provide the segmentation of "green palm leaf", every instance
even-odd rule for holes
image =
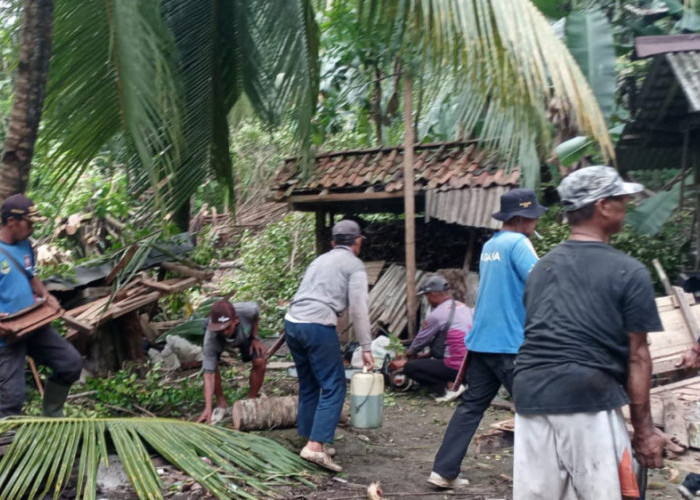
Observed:
[[[272,498],[276,496],[273,487],[281,484],[300,483],[309,484],[310,473],[304,461],[275,442],[264,437],[232,431],[224,428],[168,419],[144,419],[17,418],[0,421],[0,433],[15,429],[16,435],[11,446],[0,462],[0,489],[3,493],[3,499],[12,499],[42,497],[51,491],[54,498],[58,498],[70,478],[78,454],[80,458],[77,467],[77,497],[94,500],[96,493],[96,479],[99,462],[108,465],[108,439],[114,446],[121,462],[139,498],[162,498],[162,483],[149,456],[147,445],[219,498],[257,498],[261,495]],[[212,466],[201,459],[202,455],[210,459]]]
[[[57,189],[65,189],[73,184],[90,163],[110,141],[124,133],[131,158],[130,164],[138,164],[137,172],[154,185],[177,165],[180,140],[179,91],[172,72],[173,64],[172,43],[156,2],[134,1],[127,2],[76,0],[69,2],[58,2],[56,6],[54,38],[41,141],[47,159],[51,164]]]
[[[614,153],[605,122],[594,95],[575,61],[562,41],[558,39],[542,13],[528,0],[499,1],[489,0],[425,0],[417,2],[402,2],[398,0],[362,0],[361,21],[383,40],[394,40],[399,32],[407,60],[417,60],[428,65],[433,75],[450,74],[450,93],[462,99],[461,124],[465,130],[474,132],[478,129],[482,141],[493,146],[510,159],[510,166],[520,162],[523,183],[533,185],[539,178],[539,160],[551,152],[552,128],[547,113],[548,107],[553,101],[579,130],[593,136],[599,144],[606,159],[614,159]],[[385,12],[397,12],[394,23],[386,30]]]

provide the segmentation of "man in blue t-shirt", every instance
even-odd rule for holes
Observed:
[[[37,363],[50,367],[52,373],[45,387],[43,403],[43,415],[51,417],[63,417],[63,405],[72,384],[79,378],[82,367],[82,359],[76,349],[56,332],[49,324],[11,343],[6,340],[7,333],[0,324],[0,418],[21,414],[25,393],[25,379],[24,374],[25,356],[29,354]],[[34,276],[34,253],[28,239],[32,233],[34,223],[40,219],[33,202],[21,193],[7,198],[2,204],[0,236],[0,316],[12,314],[32,305],[37,297],[58,305],[57,299],[50,294],[42,282]]]
[[[501,196],[501,210],[492,216],[503,223],[503,227],[483,247],[480,259],[480,282],[472,329],[464,339],[468,350],[466,375],[467,389],[463,394],[445,433],[442,444],[437,454],[428,482],[442,488],[453,488],[468,485],[468,480],[459,476],[461,464],[471,440],[488,406],[502,384],[511,392],[515,356],[522,342],[525,314],[523,295],[526,280],[538,257],[528,238],[534,231],[538,220],[547,210],[539,205],[534,190],[525,188],[517,188]]]

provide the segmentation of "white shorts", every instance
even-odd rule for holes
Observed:
[[[640,497],[635,474],[638,466],[633,458],[629,435],[620,409],[590,413],[555,414],[545,415],[516,415],[515,419],[513,500],[544,499],[548,500],[567,499],[603,500]]]

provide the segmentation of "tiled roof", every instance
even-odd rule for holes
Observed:
[[[369,190],[392,192],[403,190],[403,147],[392,147],[363,150],[333,152],[317,156],[311,173],[306,181],[302,182],[297,159],[287,159],[276,177],[273,189],[276,193],[275,198],[280,201],[292,194],[311,194],[317,192],[359,192]],[[477,147],[476,141],[417,145],[414,149],[414,166],[416,190],[436,189],[440,191],[475,187],[486,188],[497,186],[518,186],[519,176],[517,169],[507,172],[496,154],[489,154]]]

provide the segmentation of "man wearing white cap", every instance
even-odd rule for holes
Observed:
[[[577,170],[563,180],[558,190],[571,230],[570,239],[554,248],[538,262],[530,274],[524,294],[526,312],[525,339],[516,359],[513,394],[516,409],[514,463],[514,499],[565,498],[591,499],[636,498],[644,495],[636,480],[634,456],[642,467],[661,467],[665,436],[654,429],[650,413],[649,396],[651,377],[651,360],[647,343],[647,332],[663,329],[656,307],[650,274],[643,264],[610,246],[610,237],[622,230],[629,196],[644,189],[640,184],[624,182],[614,168],[595,166]],[[634,435],[631,444],[621,408],[629,404]]]

